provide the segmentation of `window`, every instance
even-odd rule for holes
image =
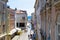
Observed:
[[[25,27],[25,23],[17,23],[17,27],[21,28],[19,27]]]
[[[17,27],[19,27],[18,23],[16,23]]]
[[[25,23],[19,23],[20,28],[21,27],[25,27]]]
[[[60,40],[60,15],[58,15],[57,20],[57,37],[58,39],[56,40]]]
[[[5,4],[3,4],[3,9],[5,9]]]
[[[60,35],[58,35],[58,40],[60,40]]]
[[[5,25],[3,25],[3,33],[5,33]]]
[[[25,17],[22,17],[23,20],[25,20]]]

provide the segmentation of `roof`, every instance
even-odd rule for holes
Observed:
[[[14,9],[8,8],[7,8],[9,12],[14,13],[16,11]]]
[[[27,14],[26,11],[22,10],[16,10],[16,13],[19,14]]]

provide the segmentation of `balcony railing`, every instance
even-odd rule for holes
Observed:
[[[60,6],[60,0],[54,0],[54,5],[55,5],[59,4]]]
[[[60,1],[60,0],[54,0],[54,2],[56,2]]]

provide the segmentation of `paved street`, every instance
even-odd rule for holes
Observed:
[[[20,35],[15,36],[12,40],[29,40],[28,37],[28,36],[30,33],[30,28],[26,28],[28,29],[27,32],[24,32]]]
[[[23,33],[19,36],[20,35],[15,36],[12,40],[30,40],[28,38],[28,34],[29,33],[25,32]]]
[[[31,27],[30,23],[28,28],[27,26],[27,32],[22,31],[24,32],[20,35],[15,36],[12,40],[29,40],[28,37],[28,35],[30,35],[31,28],[30,25]]]

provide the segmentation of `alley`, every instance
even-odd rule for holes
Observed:
[[[0,40],[60,40],[60,0],[0,0]]]
[[[24,32],[20,35],[15,36],[12,40],[29,40],[28,37],[28,33],[26,32]]]
[[[23,30],[21,35],[17,35],[11,40],[29,40],[28,34],[29,36],[31,33],[31,31],[34,32],[33,29],[32,31],[30,26],[32,25],[29,23],[28,22],[29,27],[27,27],[27,31],[26,32],[24,31]]]

